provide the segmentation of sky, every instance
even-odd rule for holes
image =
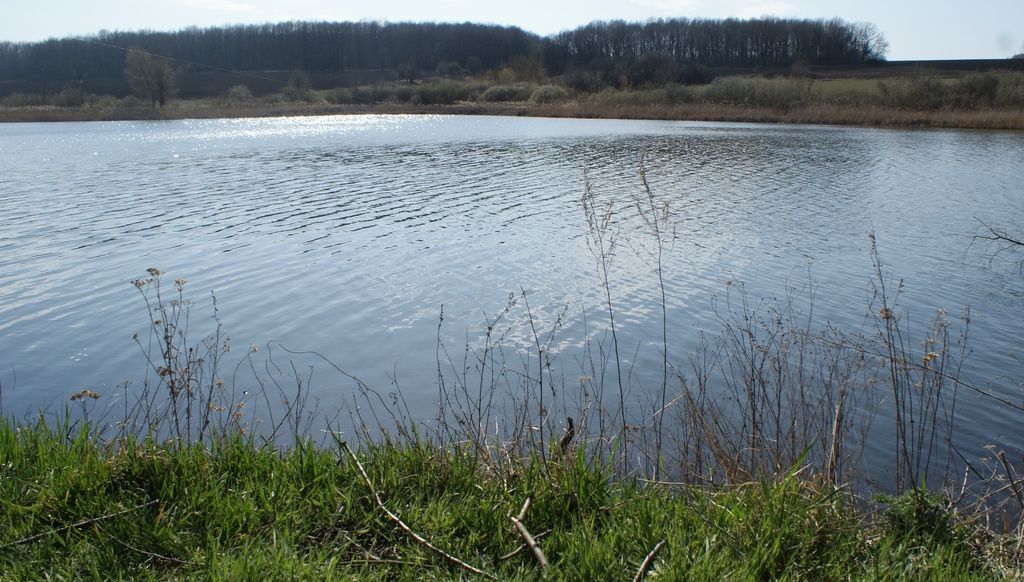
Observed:
[[[767,15],[792,18],[840,18],[853,22],[872,22],[882,31],[891,46],[887,55],[890,60],[1005,58],[1024,51],[1024,0],[577,0],[287,0],[35,0],[0,0],[0,41],[35,41],[55,37],[95,33],[101,30],[175,30],[194,25],[200,27],[299,20],[353,21],[365,20],[394,21],[465,21],[516,26],[544,35],[574,28],[592,21],[617,19],[635,21],[666,17],[757,17]]]

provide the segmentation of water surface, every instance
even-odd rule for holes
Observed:
[[[384,391],[397,381],[414,409],[428,413],[437,394],[437,337],[457,355],[503,307],[509,295],[527,293],[531,315],[545,331],[565,312],[555,342],[565,378],[580,372],[576,359],[586,338],[601,338],[604,298],[580,198],[588,182],[599,202],[613,204],[612,294],[626,360],[635,361],[637,394],[660,380],[660,310],[657,280],[651,267],[652,237],[638,225],[633,204],[642,159],[654,195],[670,209],[675,238],[666,248],[664,269],[672,356],[684,363],[701,329],[718,331],[722,296],[793,303],[797,312],[854,332],[868,326],[873,274],[866,233],[875,232],[889,285],[905,284],[901,303],[914,330],[923,330],[939,308],[954,318],[969,305],[972,354],[963,373],[975,384],[1022,404],[1020,344],[1024,285],[1012,262],[987,260],[992,248],[969,246],[979,219],[1024,233],[1024,135],[1016,133],[890,130],[704,123],[371,115],[333,117],[152,122],[9,124],[0,126],[0,373],[5,413],[62,408],[69,394],[86,387],[110,397],[124,380],[139,382],[147,365],[131,335],[147,326],[145,304],[131,282],[153,266],[187,282],[195,337],[211,330],[210,292],[216,292],[221,320],[237,352],[272,341],[296,350],[314,350]],[[989,399],[966,394],[959,431],[964,441],[1020,451],[1020,415]],[[353,397],[352,388],[327,372],[313,386],[322,407],[336,408]],[[511,314],[510,344],[527,347],[533,340],[521,309]]]

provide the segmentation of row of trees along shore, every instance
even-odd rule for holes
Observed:
[[[782,68],[798,63],[830,65],[855,64],[883,60],[887,46],[882,34],[871,24],[829,20],[803,20],[772,18],[723,20],[675,18],[634,22],[596,22],[544,38],[516,27],[462,23],[298,22],[204,28],[193,27],[173,32],[139,31],[102,31],[95,35],[54,39],[32,43],[0,42],[0,92],[3,84],[30,83],[43,91],[58,90],[67,83],[121,77],[132,49],[168,58],[177,68],[195,72],[269,71],[394,71],[399,78],[437,73],[477,74],[527,60],[542,74],[557,75],[606,72],[648,60],[655,70],[662,63],[714,67]]]

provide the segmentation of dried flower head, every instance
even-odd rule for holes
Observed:
[[[73,401],[79,401],[88,398],[95,400],[100,398],[100,394],[88,389],[84,389],[71,395],[70,400]]]
[[[154,277],[158,277],[162,275],[163,274],[160,270],[155,267],[151,267],[147,269],[147,271],[150,275]]]

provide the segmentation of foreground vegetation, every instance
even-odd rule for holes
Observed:
[[[776,479],[712,489],[616,480],[574,451],[543,464],[537,457],[515,459],[504,471],[490,471],[466,451],[440,449],[425,443],[368,446],[356,454],[337,436],[323,448],[304,441],[283,451],[234,433],[201,446],[132,438],[106,444],[91,436],[88,427],[40,423],[16,425],[5,419],[0,426],[0,573],[4,579],[85,578],[318,579],[345,577],[364,579],[410,579],[491,576],[503,579],[613,580],[656,575],[666,579],[988,579],[1019,574],[1019,540],[991,535],[961,520],[943,498],[915,490],[894,501],[880,515],[864,515],[848,492],[805,479],[797,467]]]

